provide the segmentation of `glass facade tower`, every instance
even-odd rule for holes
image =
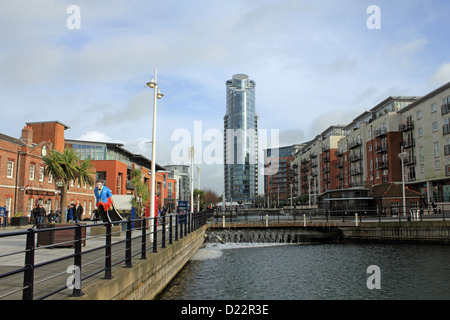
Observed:
[[[235,74],[231,80],[226,81],[226,114],[224,117],[224,187],[225,199],[228,201],[241,201],[245,202],[254,200],[258,193],[258,119],[255,108],[255,82],[249,79],[248,75],[240,74]]]

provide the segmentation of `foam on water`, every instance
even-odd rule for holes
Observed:
[[[224,250],[250,248],[264,247],[281,246],[291,245],[293,244],[279,243],[224,243],[226,244],[218,243],[205,243],[191,258],[191,260],[201,260],[214,259],[218,258],[222,256]]]

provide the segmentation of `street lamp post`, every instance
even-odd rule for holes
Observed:
[[[407,153],[403,151],[403,147],[402,150],[402,152],[398,154],[398,156],[401,160],[402,172],[402,179],[403,205],[403,215],[406,216],[406,204],[405,193],[405,189],[404,170],[404,160],[408,155]]]
[[[151,81],[146,83],[146,86],[154,89],[154,94],[153,117],[153,121],[152,144],[152,148],[151,171],[151,188],[150,209],[150,217],[152,220],[155,216],[155,185],[156,171],[155,167],[156,161],[156,117],[157,103],[157,99],[162,99],[163,95],[160,91],[157,85],[157,70],[155,67],[155,71],[154,80],[152,77]]]

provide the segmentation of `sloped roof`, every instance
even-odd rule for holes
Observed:
[[[374,198],[403,198],[403,189],[401,185],[394,183],[385,183],[383,184],[374,185],[368,194]],[[415,198],[424,196],[421,193],[405,188],[405,197],[408,198],[414,197]]]

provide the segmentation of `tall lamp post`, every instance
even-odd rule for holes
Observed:
[[[402,172],[402,183],[403,201],[403,215],[406,216],[406,204],[405,193],[405,189],[404,170],[404,161],[408,155],[407,153],[403,151],[403,147],[402,150],[402,152],[398,154],[398,156],[401,160]]]
[[[152,77],[151,81],[146,83],[146,86],[154,89],[154,94],[153,117],[153,121],[152,144],[152,148],[151,171],[151,187],[150,210],[150,218],[155,218],[155,188],[156,190],[155,184],[156,172],[155,168],[156,160],[156,117],[157,103],[157,99],[162,99],[163,95],[160,91],[157,85],[157,70],[155,67],[155,71],[154,80]]]

